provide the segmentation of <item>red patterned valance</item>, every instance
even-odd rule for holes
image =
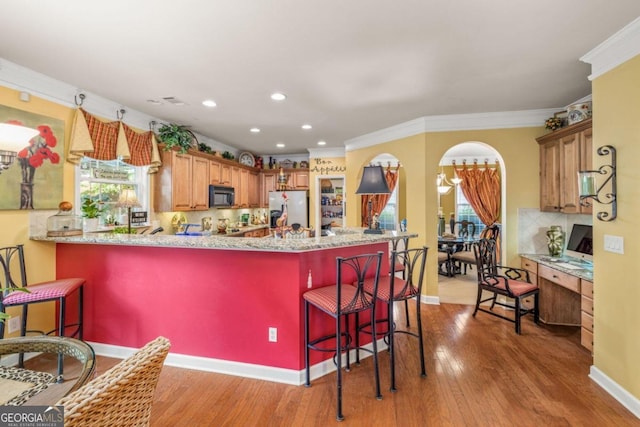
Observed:
[[[113,160],[120,158],[127,163],[137,166],[150,165],[150,173],[156,172],[161,163],[160,157],[154,134],[150,131],[144,132],[137,132],[132,128],[120,121],[105,122],[78,107],[74,118],[68,160],[72,163],[77,164],[83,156],[99,160]]]

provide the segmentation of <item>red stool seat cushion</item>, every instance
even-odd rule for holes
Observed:
[[[304,299],[315,306],[328,313],[336,315],[338,306],[337,301],[337,290],[335,285],[314,289],[303,294]],[[357,288],[352,286],[342,286],[341,291],[341,312],[343,313],[360,310],[367,307],[367,301],[360,299],[356,300],[355,305],[350,306],[357,292]]]
[[[30,292],[15,291],[8,294],[2,301],[5,306],[17,305],[36,302],[56,299],[67,296],[77,289],[85,283],[85,279],[79,278],[68,278],[52,281],[39,283],[29,285],[26,289]]]

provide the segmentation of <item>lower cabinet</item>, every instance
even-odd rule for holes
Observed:
[[[592,352],[593,352],[593,340],[594,318],[593,282],[582,279],[581,282],[581,344]]]

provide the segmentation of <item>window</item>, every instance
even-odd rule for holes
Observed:
[[[475,237],[479,237],[481,232],[486,227],[480,220],[464,195],[459,185],[456,185],[456,221],[461,221],[466,220],[475,224],[475,231],[476,229]]]
[[[147,166],[139,167],[129,165],[119,160],[109,161],[102,161],[84,157],[76,168],[76,201],[77,211],[81,212],[80,207],[84,201],[89,198],[96,201],[100,204],[102,212],[100,225],[107,226],[113,226],[127,223],[127,209],[115,206],[123,189],[134,189],[141,206],[132,210],[149,212],[149,182]]]
[[[397,193],[399,185],[397,183],[385,207],[381,213],[379,217],[380,228],[384,230],[395,230],[397,227],[398,222],[399,224],[397,209]]]

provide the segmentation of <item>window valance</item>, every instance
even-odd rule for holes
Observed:
[[[152,131],[138,132],[121,121],[104,121],[80,108],[75,112],[71,135],[70,145],[67,160],[74,164],[78,164],[80,159],[84,156],[99,160],[114,160],[120,158],[126,163],[136,166],[150,166],[149,173],[155,173],[162,164],[155,136]]]

